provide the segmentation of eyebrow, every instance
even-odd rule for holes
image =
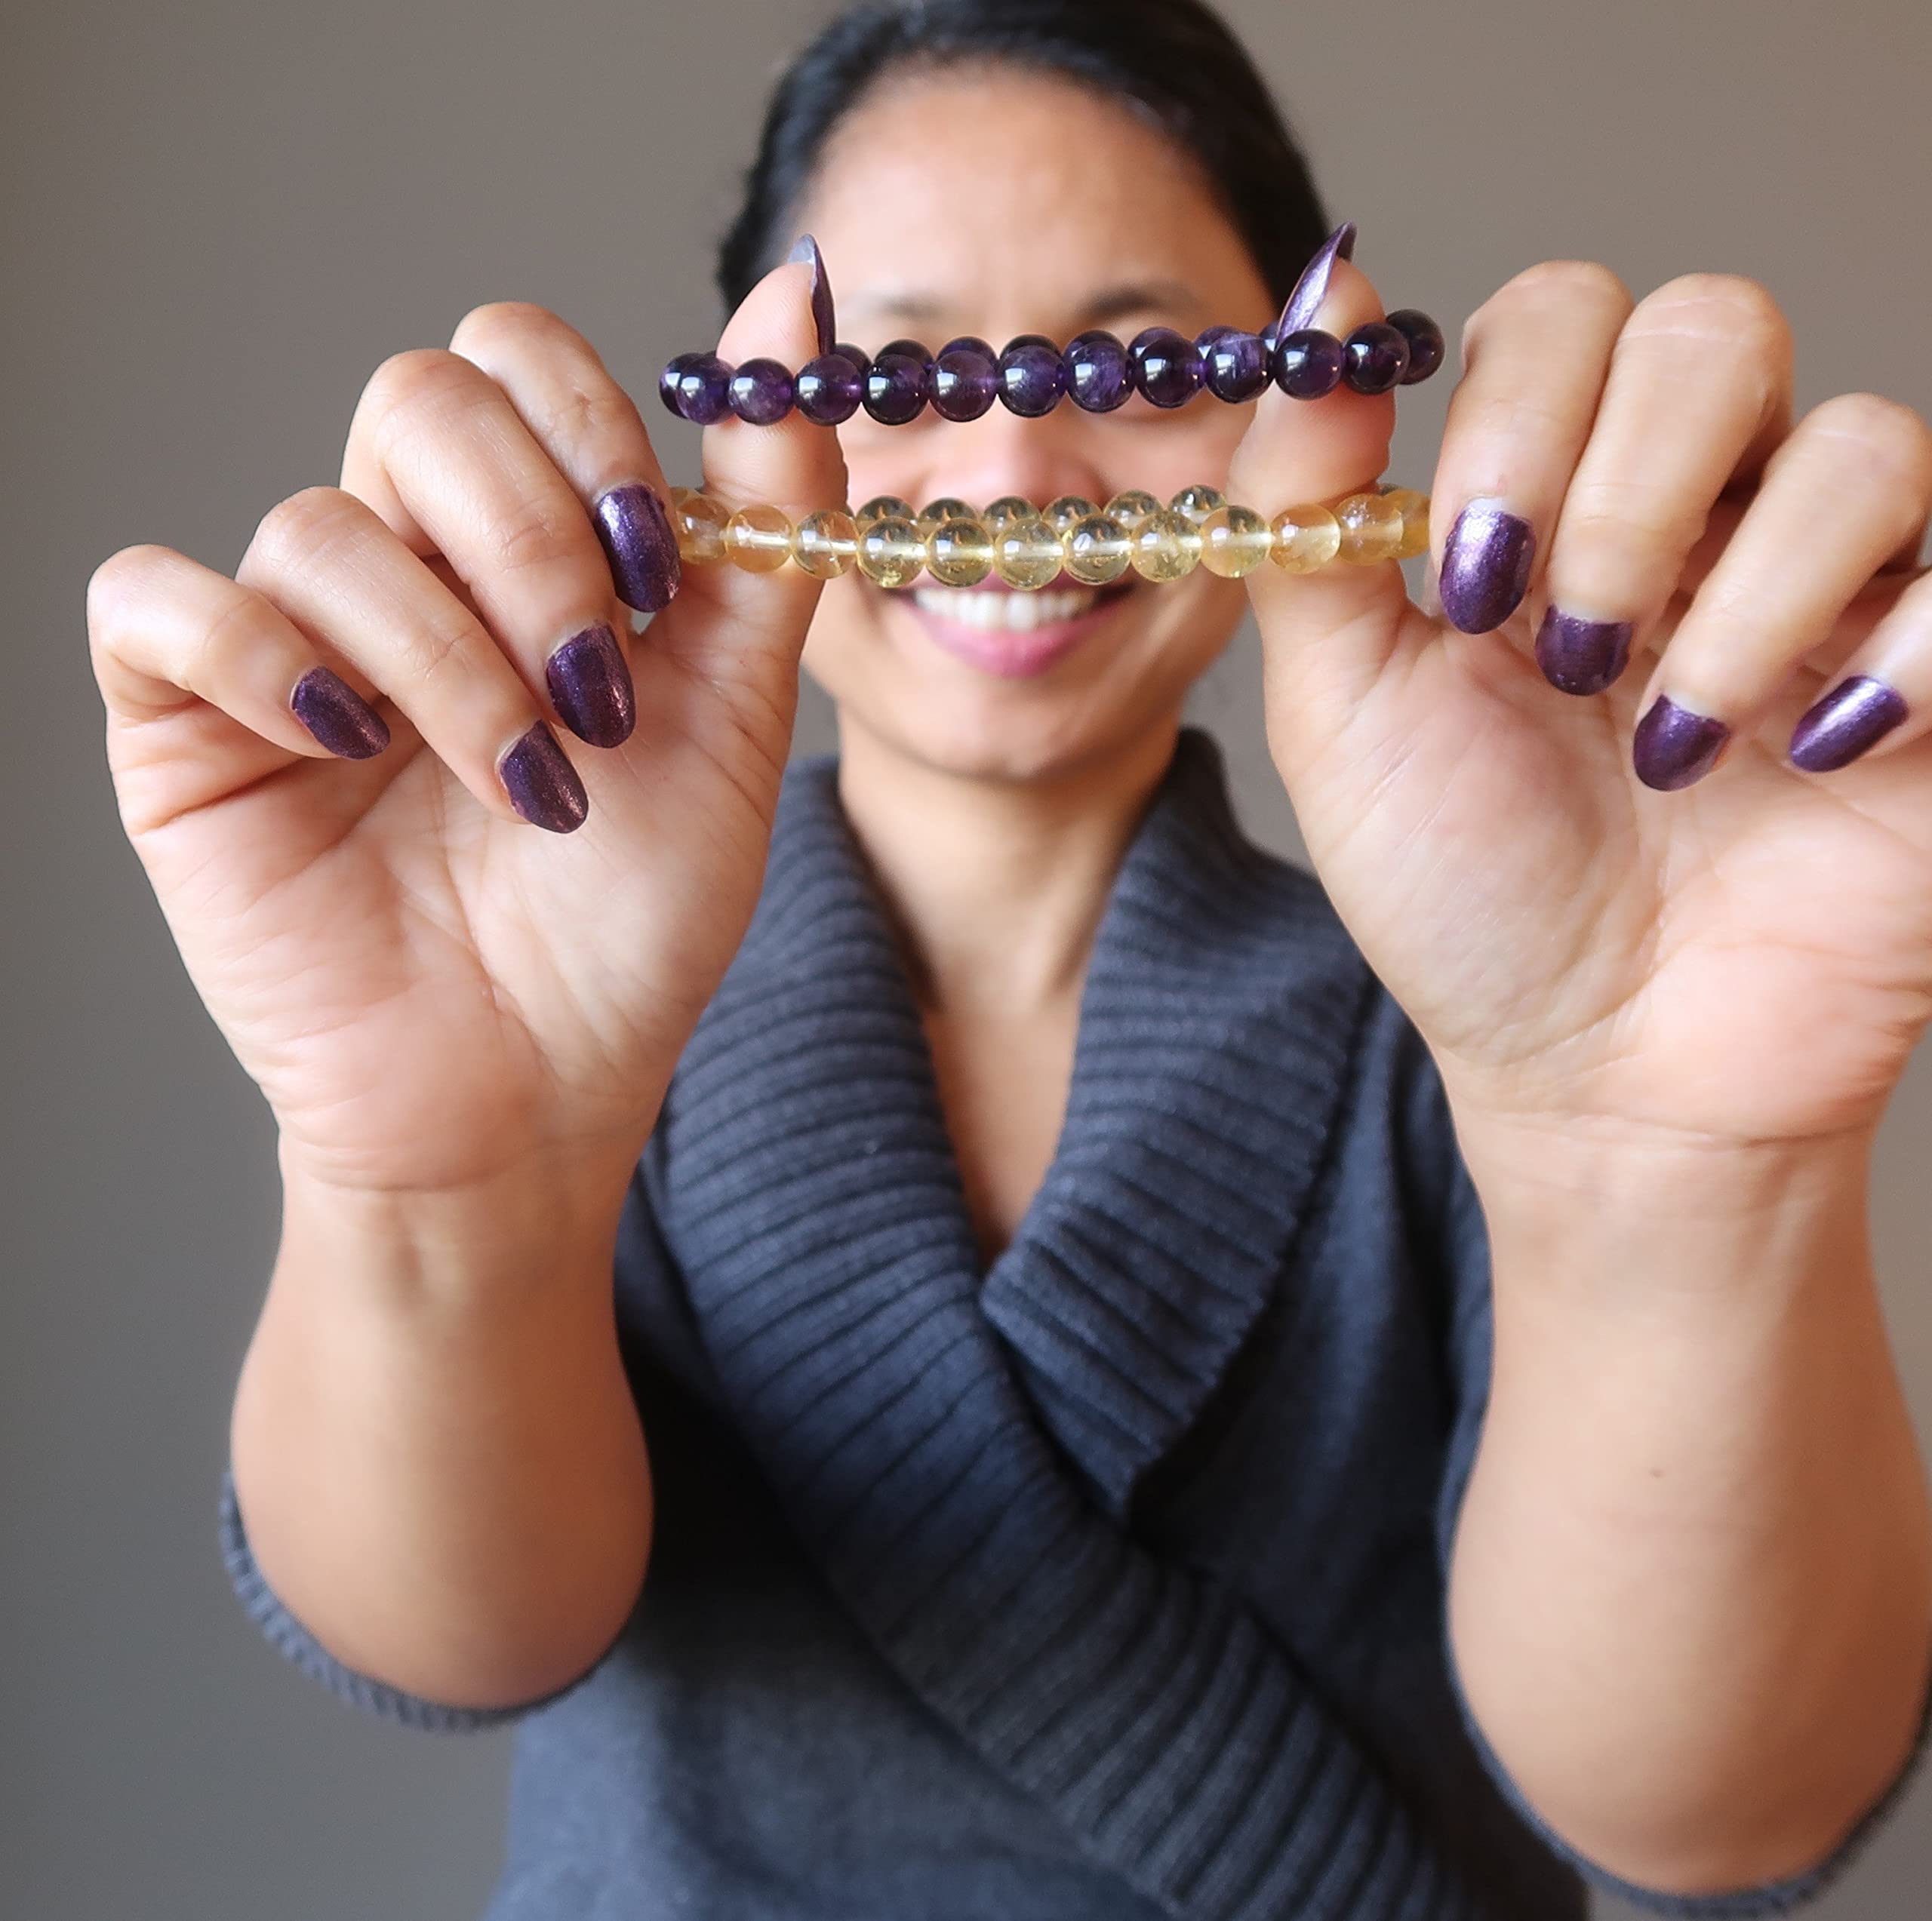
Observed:
[[[1174,278],[1156,278],[1116,283],[1099,289],[1084,303],[1077,315],[1086,327],[1099,327],[1126,315],[1150,310],[1200,311],[1201,298],[1192,287]],[[918,290],[886,289],[874,294],[862,293],[841,306],[847,312],[888,317],[908,321],[930,321],[957,311],[955,302]]]

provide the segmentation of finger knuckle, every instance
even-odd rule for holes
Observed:
[[[473,403],[479,384],[488,378],[472,361],[445,349],[411,349],[391,356],[375,370],[365,388],[358,410],[371,419],[378,450],[390,446],[398,432],[408,431],[425,416],[440,417],[453,408]]]
[[[1829,397],[1813,408],[1802,424],[1805,438],[1847,443],[1862,466],[1881,468],[1884,477],[1921,495],[1932,487],[1932,429],[1914,408],[1890,397],[1872,392],[1853,392]]]
[[[460,355],[493,355],[500,352],[517,353],[567,337],[575,338],[574,330],[552,311],[537,303],[519,300],[496,300],[472,308],[458,323],[450,342],[451,351]]]
[[[1462,337],[1466,350],[1499,312],[1554,309],[1574,312],[1578,307],[1606,306],[1629,309],[1632,300],[1623,280],[1605,264],[1586,260],[1557,259],[1537,263],[1517,272],[1472,313],[1464,324]]]
[[[1698,272],[1681,275],[1663,284],[1638,306],[1632,324],[1632,331],[1688,334],[1719,340],[1758,352],[1780,351],[1789,343],[1789,324],[1774,297],[1763,284],[1748,276],[1727,272]]]
[[[533,503],[526,511],[497,524],[490,530],[491,558],[497,571],[508,575],[588,562],[592,543],[588,521],[580,511],[567,517],[560,509]]]
[[[87,584],[85,601],[88,626],[97,640],[123,622],[133,604],[152,592],[157,576],[174,558],[171,550],[156,545],[144,543],[127,546],[108,556],[95,567]]]
[[[317,484],[277,502],[260,520],[248,552],[248,565],[274,575],[321,567],[346,542],[360,536],[368,512],[354,496],[337,487]]]
[[[1668,499],[1652,486],[1607,479],[1577,484],[1564,501],[1558,538],[1567,547],[1613,554],[1630,565],[1644,569],[1681,561],[1701,535],[1704,521],[1698,515],[1673,509]]]

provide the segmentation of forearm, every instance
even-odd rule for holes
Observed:
[[[282,1240],[269,1290],[238,1383],[230,1440],[237,1497],[257,1564],[279,1598],[338,1660],[383,1682],[454,1706],[503,1706],[537,1698],[586,1670],[614,1639],[636,1600],[650,1547],[652,1501],[644,1438],[617,1346],[611,1264],[624,1182],[615,1170],[576,1187],[525,1175],[434,1204],[324,1193],[287,1171]]]
[[[1466,1695],[1485,1734],[1540,1814],[1583,1853],[1637,1883],[1691,1891],[1740,1886],[1801,1871],[1831,1849],[1896,1773],[1916,1729],[1932,1647],[1932,1543],[1924,1477],[1883,1326],[1869,1251],[1866,1144],[1755,1157],[1551,1141],[1476,1126],[1464,1142],[1491,1226],[1497,1350],[1491,1408],[1459,1529],[1451,1588],[1452,1640]]]

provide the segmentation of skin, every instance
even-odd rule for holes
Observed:
[[[1131,828],[1171,748],[1185,691],[1254,606],[1270,746],[1321,881],[1440,1066],[1495,1252],[1497,1376],[1452,1568],[1452,1646],[1477,1719],[1533,1806],[1581,1851],[1638,1883],[1701,1892],[1800,1871],[1834,1846],[1896,1774],[1912,1735],[1932,1646],[1932,1539],[1924,1482],[1878,1311],[1866,1224],[1874,1133],[1932,1007],[1932,595],[1914,561],[1932,502],[1932,436],[1910,410],[1877,395],[1837,395],[1793,422],[1789,329],[1765,290],[1731,275],[1687,275],[1638,300],[1600,265],[1552,260],[1516,275],[1472,315],[1435,476],[1432,566],[1463,503],[1500,496],[1540,534],[1527,598],[1496,631],[1467,635],[1409,601],[1393,565],[1186,582],[1127,596],[1088,644],[1026,681],[964,668],[865,583],[695,567],[630,656],[636,730],[612,748],[565,740],[589,795],[588,819],[561,838],[525,825],[494,776],[495,758],[549,707],[544,654],[593,619],[623,623],[589,510],[607,487],[663,479],[638,412],[567,323],[516,303],[472,312],[451,343],[385,362],[356,411],[341,479],[272,509],[232,580],[152,546],[115,555],[89,585],[89,626],[122,813],[194,981],[280,1125],[285,1234],[235,1407],[236,1483],[264,1575],[339,1657],[394,1684],[460,1704],[529,1699],[584,1671],[629,1615],[650,1552],[649,1459],[616,1356],[608,1277],[617,1206],[681,1047],[741,937],[755,899],[803,662],[838,702],[841,798],[897,921],[986,1250],[1003,1245],[1053,1151],[1091,939]],[[844,338],[1263,321],[1270,303],[1204,185],[1137,120],[1060,83],[998,72],[898,85],[848,120],[804,207],[836,287]],[[1394,398],[1269,393],[1251,406],[903,429],[707,429],[706,487],[732,504],[1175,488],[1204,479],[1262,509],[1371,486],[1386,471]],[[1795,718],[1845,670],[1883,673],[1914,717],[1849,768],[1810,776],[1781,759]],[[1632,664],[1604,693],[1560,693],[1535,663],[1534,625],[1548,605],[1638,623]],[[331,758],[288,713],[288,689],[318,659],[380,702],[395,737],[368,761]],[[1635,721],[1660,691],[1735,730],[1715,770],[1661,793],[1632,772]],[[724,358],[810,357],[809,267],[783,266],[759,284],[718,344]],[[1037,183],[1080,173],[1137,183],[1129,224],[1063,214]],[[1318,322],[1337,333],[1383,310],[1366,275],[1340,262]],[[875,183],[889,163],[910,203],[950,214],[878,232]],[[1101,315],[1094,303],[1124,276],[1176,281],[1152,306]],[[881,304],[909,292],[934,304],[915,327]]]

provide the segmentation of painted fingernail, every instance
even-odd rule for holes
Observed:
[[[1638,724],[1633,736],[1632,761],[1638,778],[1647,785],[1661,791],[1673,791],[1691,785],[1712,769],[1730,736],[1730,729],[1721,722],[1683,708],[1666,696],[1660,695]]]
[[[1439,591],[1444,613],[1457,629],[1472,635],[1494,631],[1516,610],[1527,589],[1537,545],[1535,531],[1526,520],[1506,510],[1495,499],[1481,499],[1470,502],[1458,515],[1446,539]]]
[[[1596,621],[1564,612],[1552,604],[1546,612],[1535,639],[1535,657],[1547,681],[1561,691],[1581,696],[1593,695],[1606,689],[1617,679],[1627,664],[1635,625],[1632,621]]]
[[[615,747],[629,737],[635,718],[634,686],[624,655],[611,627],[600,622],[574,635],[553,651],[546,664],[546,684],[559,715],[580,739],[599,747]]]
[[[499,777],[514,808],[522,818],[538,827],[560,834],[575,831],[588,816],[588,797],[581,780],[546,725],[540,721],[520,736],[503,755],[498,764]]]
[[[1277,339],[1284,338],[1291,333],[1311,327],[1327,294],[1335,259],[1352,260],[1357,231],[1356,223],[1344,222],[1331,233],[1309,263],[1291,291],[1273,330]]]
[[[347,684],[327,667],[309,668],[296,683],[289,701],[292,712],[320,744],[339,757],[356,760],[369,758],[383,751],[392,737],[387,724]]]
[[[1907,703],[1894,688],[1872,675],[1860,675],[1848,678],[1827,692],[1803,715],[1795,726],[1788,752],[1792,763],[1806,771],[1822,772],[1842,768],[1908,718]]]
[[[641,484],[613,487],[596,501],[593,517],[610,565],[617,591],[626,604],[641,611],[655,612],[668,604],[678,588],[681,567],[675,535],[662,503],[651,488]]]
[[[811,300],[820,356],[832,352],[836,341],[836,322],[832,297],[822,255],[814,236],[809,232],[801,233],[788,257],[788,263],[810,262],[813,270]]]

